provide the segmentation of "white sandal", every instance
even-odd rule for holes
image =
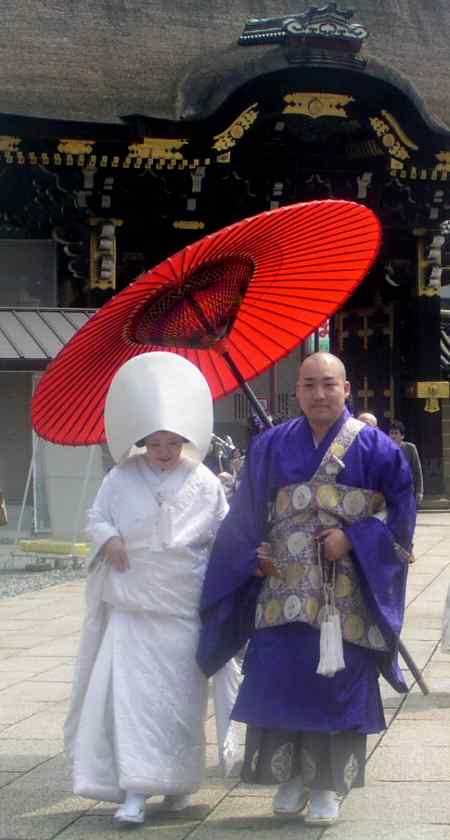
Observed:
[[[309,799],[309,791],[304,786],[299,775],[288,782],[280,784],[273,798],[273,811],[275,815],[286,816],[292,815],[293,816],[300,814],[304,809]]]
[[[139,824],[144,823],[146,810],[145,805],[146,796],[142,794],[127,793],[126,800],[118,809],[114,815],[114,819],[118,822],[122,823]]]
[[[310,799],[307,811],[304,818],[305,824],[313,826],[327,826],[335,824],[339,818],[340,801],[334,791],[311,790]]]

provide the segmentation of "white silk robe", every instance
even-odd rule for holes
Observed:
[[[148,466],[142,454],[113,469],[104,480],[88,517],[87,533],[99,549],[87,582],[87,607],[73,689],[71,706],[65,728],[66,747],[73,760],[74,792],[89,798],[121,802],[126,791],[154,794],[186,794],[199,789],[204,767],[204,726],[207,698],[207,682],[194,660],[199,632],[198,608],[202,583],[216,531],[228,508],[220,482],[205,466],[183,461],[173,470],[157,473]],[[121,574],[102,559],[101,546],[115,535],[124,539],[131,568]]]

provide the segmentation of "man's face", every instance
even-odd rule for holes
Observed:
[[[404,437],[398,429],[392,429],[388,432],[390,437],[397,445],[401,446],[402,443],[404,439]]]
[[[326,357],[315,356],[305,360],[300,368],[296,391],[297,399],[302,410],[313,427],[331,427],[341,415],[345,407],[345,401],[350,392],[350,384],[344,380],[341,368],[337,359]]]

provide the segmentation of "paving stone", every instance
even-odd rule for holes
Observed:
[[[0,651],[0,664],[1,666],[1,661],[3,661],[10,658],[15,655],[16,655],[17,651],[17,649],[13,648],[1,648]]]
[[[398,747],[402,746],[407,749],[412,745],[419,743],[428,747],[439,747],[443,746],[450,747],[450,727],[443,726],[441,721],[425,720],[421,721],[420,729],[415,722],[404,718],[400,715],[395,721],[395,725],[389,728],[384,737],[383,743],[383,747]]]
[[[4,692],[0,692],[0,724],[10,726],[26,720],[46,708],[46,704],[41,702],[15,699],[8,698],[4,696]]]
[[[449,825],[428,825],[422,824],[403,826],[392,823],[371,823],[360,820],[355,830],[355,824],[340,820],[338,824],[327,829],[323,836],[323,840],[360,840],[449,840]],[[298,840],[302,840],[300,834]]]
[[[33,647],[32,653],[38,657],[76,656],[78,652],[79,642],[79,635],[77,634],[60,639],[59,639]]]
[[[238,840],[259,840],[263,837],[272,837],[279,840],[317,840],[322,834],[323,829],[305,826],[301,817],[280,818],[273,815],[271,799],[259,797],[230,797],[218,806],[209,818],[195,829],[190,836],[188,840],[229,840],[234,837]]]
[[[93,801],[76,799],[72,794],[70,780],[61,770],[62,762],[56,758],[18,778],[0,790],[0,840],[49,840],[70,824],[84,811],[93,807]]]
[[[121,827],[115,824],[111,816],[100,816],[89,814],[80,817],[58,835],[58,840],[100,840],[118,840],[122,837],[129,839],[133,830],[128,827]],[[199,824],[196,822],[186,821],[179,819],[171,820],[160,818],[147,818],[145,824],[139,827],[139,839],[149,837],[155,840],[184,840],[184,838],[192,836],[192,831]]]
[[[418,641],[438,641],[440,637],[440,628],[421,628],[412,624],[410,625],[407,624],[402,633],[402,640],[409,649],[411,642]]]
[[[205,734],[206,740],[208,744],[217,744],[217,735],[215,718],[212,716],[208,718],[205,728]]]
[[[197,822],[205,818],[227,795],[233,787],[237,784],[236,780],[225,779],[227,780],[207,781],[198,792],[192,796],[192,805],[179,814],[179,818],[191,822]],[[147,810],[150,820],[157,817],[164,820],[177,818],[177,814],[163,814],[160,809],[163,798],[162,796],[154,796],[147,799]],[[93,812],[94,814],[113,815],[117,807],[114,803],[101,802],[96,805]]]
[[[11,618],[0,612],[0,633],[8,632],[10,631],[21,632],[28,629],[33,627],[34,623],[26,618]]]
[[[65,683],[72,684],[75,663],[71,662],[70,664],[61,665],[44,671],[41,671],[30,678],[32,682],[61,683]]]
[[[0,671],[0,692],[9,687],[20,683],[25,680],[27,680],[30,675],[29,670],[17,669],[13,669],[5,671]]]
[[[17,652],[17,649],[12,656],[5,660],[0,661],[0,677],[3,672],[9,672],[13,669],[23,670],[27,670],[30,675],[41,673],[59,665],[65,665],[71,662],[72,658],[58,657],[40,657],[33,655],[31,651]]]
[[[342,820],[357,822],[361,820],[381,824],[385,821],[391,823],[395,813],[395,822],[401,825],[432,824],[450,824],[450,782],[400,782],[393,784],[389,782],[370,783],[365,788],[353,790],[342,805]],[[349,836],[355,836],[355,828]]]
[[[15,740],[5,737],[0,737],[0,771],[5,772],[25,772],[47,761],[62,752],[63,746],[62,740]]]
[[[18,778],[21,774],[18,772],[0,771],[0,788],[4,787],[12,781]]]
[[[406,749],[404,744],[395,747],[385,746],[385,740],[369,760],[367,777],[369,781],[391,781],[396,782],[419,781],[428,782],[435,781],[450,782],[450,747],[441,746],[433,747],[426,745],[417,746],[413,740]]]
[[[229,795],[231,797],[247,797],[268,798],[272,799],[276,790],[276,786],[251,785],[241,782],[239,782],[236,786],[231,789]]]
[[[45,682],[44,680],[38,682],[34,682],[30,680],[22,680],[20,683],[0,691],[0,706],[6,701],[18,700],[25,698],[29,701],[37,701],[41,703],[55,702],[64,700],[70,696],[71,690],[70,684],[66,683]],[[0,721],[1,719],[1,708],[0,710]]]
[[[8,734],[11,739],[22,739],[49,740],[53,739],[60,740],[62,737],[64,720],[66,716],[65,712],[60,712],[53,709],[49,708],[49,704],[43,704],[44,710],[36,713],[27,719],[13,725],[9,727]]]

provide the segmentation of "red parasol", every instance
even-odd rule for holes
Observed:
[[[381,242],[380,223],[367,207],[350,202],[329,200],[292,205],[242,220],[189,246],[140,277],[100,309],[56,357],[41,380],[33,399],[33,426],[39,435],[58,444],[86,445],[104,442],[103,408],[109,385],[117,369],[134,355],[162,348],[183,355],[202,370],[216,399],[222,397],[263,372],[295,348],[337,310],[366,275],[376,257]]]

